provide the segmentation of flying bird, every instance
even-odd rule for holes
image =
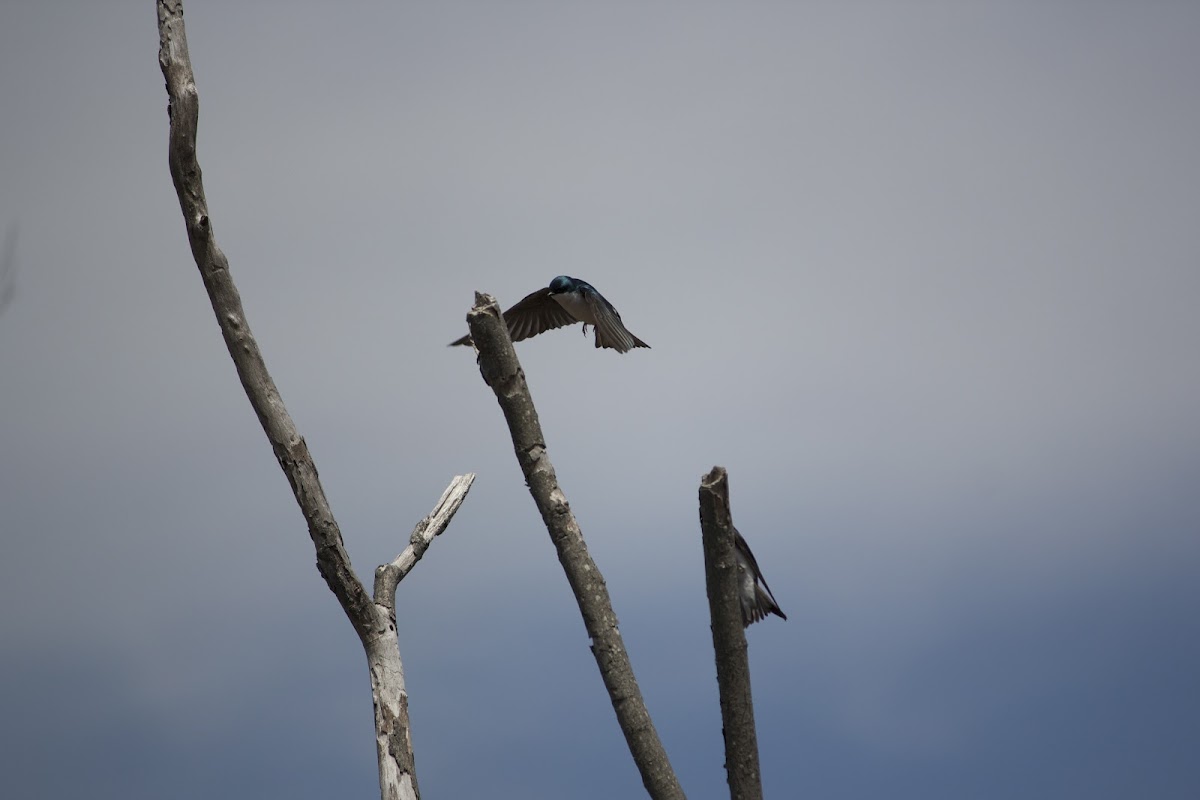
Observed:
[[[560,274],[554,278],[548,287],[533,292],[504,312],[504,318],[513,342],[521,341],[549,330],[582,322],[585,336],[589,325],[593,326],[596,348],[610,348],[622,353],[638,347],[649,348],[647,344],[626,329],[617,310],[588,282]],[[474,344],[469,334],[449,344],[453,346]]]
[[[767,617],[770,612],[785,620],[787,619],[775,600],[747,543],[740,533],[734,527],[735,543],[735,552],[738,566],[739,598],[744,628]]]

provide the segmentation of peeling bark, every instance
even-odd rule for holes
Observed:
[[[381,797],[385,800],[419,800],[406,692],[395,621],[395,586],[422,556],[433,537],[441,533],[462,503],[475,475],[455,477],[430,516],[419,523],[405,552],[376,571],[376,597],[369,596],[354,571],[306,444],[297,430],[270,375],[248,322],[226,258],[215,242],[196,153],[198,97],[187,45],[181,0],[158,0],[159,58],[169,98],[169,166],[182,211],[191,249],[236,371],[305,518],[316,553],[317,569],[336,597],[361,640],[367,657],[374,705]]]

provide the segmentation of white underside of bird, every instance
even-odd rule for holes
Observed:
[[[565,292],[558,294],[551,295],[554,300],[565,310],[578,320],[586,324],[595,326],[597,324],[595,316],[591,308],[579,292]]]

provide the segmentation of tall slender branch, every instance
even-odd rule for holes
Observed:
[[[735,534],[730,510],[727,472],[718,465],[700,480],[699,501],[707,590],[709,600],[725,746],[727,779],[732,800],[761,800],[762,794],[758,752],[751,691],[748,651],[739,599],[739,578],[735,547]]]
[[[169,167],[184,217],[190,246],[223,336],[241,382],[305,518],[315,550],[318,569],[357,632],[367,655],[375,713],[376,743],[382,800],[419,800],[403,669],[399,654],[394,605],[397,584],[449,522],[468,491],[474,475],[454,478],[432,513],[417,526],[408,549],[391,564],[380,567],[376,579],[377,598],[371,599],[354,571],[307,446],[290,417],[253,336],[224,254],[217,246],[207,206],[196,150],[198,95],[189,56],[181,0],[157,0],[160,41],[159,59],[169,98]]]
[[[375,636],[377,623],[371,599],[355,574],[308,449],[286,409],[252,333],[225,255],[217,246],[208,210],[196,148],[198,95],[188,50],[181,0],[157,0],[160,39],[159,62],[166,81],[169,100],[169,167],[184,216],[190,246],[223,336],[241,382],[307,522],[310,536],[316,548],[318,569],[338,599],[361,638]]]
[[[488,295],[477,293],[475,305],[466,318],[478,351],[480,369],[485,382],[493,389],[508,424],[517,459],[573,591],[592,643],[591,647],[626,741],[651,798],[684,798],[683,793],[646,708],[618,627],[618,623],[601,573],[587,551],[586,544],[551,464],[534,404],[496,301]]]

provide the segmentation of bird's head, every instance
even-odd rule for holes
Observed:
[[[559,294],[573,291],[575,287],[575,280],[569,276],[559,275],[552,280],[549,286],[551,294]]]

